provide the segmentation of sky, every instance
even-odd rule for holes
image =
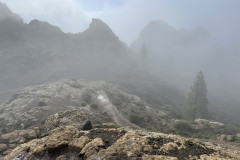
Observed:
[[[42,21],[46,21],[61,28],[65,32],[75,33],[84,31],[88,26],[92,18],[99,18],[109,25],[110,27],[121,40],[128,44],[130,44],[137,39],[140,32],[151,20],[161,20],[166,22],[177,29],[181,29],[192,30],[200,25],[210,31],[212,35],[219,43],[228,44],[240,43],[240,34],[239,30],[240,26],[240,0],[0,0],[2,2],[6,3],[13,12],[18,14],[23,18],[24,22],[28,23],[33,19],[37,19]]]

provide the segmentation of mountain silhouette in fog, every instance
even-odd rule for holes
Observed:
[[[33,20],[28,24],[24,23],[22,19],[17,15],[11,12],[5,4],[0,3],[0,35],[1,49],[0,54],[1,58],[0,63],[0,74],[4,76],[0,81],[1,85],[0,89],[16,86],[20,86],[35,81],[44,81],[53,78],[73,78],[78,76],[82,78],[95,78],[114,77],[111,75],[117,72],[122,72],[127,66],[125,58],[126,58],[128,50],[124,43],[119,40],[119,39],[105,23],[98,19],[92,19],[92,22],[84,32],[73,34],[61,32],[61,29],[48,23],[37,20]]]

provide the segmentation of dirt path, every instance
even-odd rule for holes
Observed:
[[[106,94],[103,90],[101,90],[97,92],[98,94],[98,99],[100,103],[106,111],[110,112],[109,113],[112,117],[115,123],[121,126],[127,126],[133,129],[140,129],[142,130],[142,128],[139,128],[141,127],[135,125],[130,122],[125,118],[122,115],[117,109],[111,102]]]

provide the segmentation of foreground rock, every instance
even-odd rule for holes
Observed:
[[[47,136],[39,139],[35,139],[27,143],[21,145],[16,148],[4,158],[4,160],[21,159],[35,159],[39,160],[48,159],[97,159],[101,160],[106,159],[170,159],[174,160],[195,159],[240,159],[239,151],[229,150],[220,147],[211,143],[206,143],[193,139],[188,139],[177,136],[151,132],[144,132],[135,130],[117,129],[93,129],[89,131],[80,131],[76,128],[72,126],[67,126],[63,127],[59,127],[51,131],[51,133]]]
[[[10,152],[13,149],[19,145],[27,142],[33,139],[39,138],[41,134],[41,130],[38,128],[33,128],[35,129],[21,130],[16,130],[12,132],[5,134],[0,135],[0,158],[4,156]]]

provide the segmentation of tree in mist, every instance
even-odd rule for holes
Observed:
[[[148,56],[148,52],[145,42],[142,46],[142,47],[140,51],[140,57],[142,65],[141,63],[141,65],[145,66],[147,63]]]
[[[191,86],[190,90],[187,96],[186,102],[185,115],[187,119],[191,119],[192,120],[198,118],[208,118],[208,111],[207,104],[208,106],[207,91],[206,84],[204,78],[203,72],[201,70],[197,75],[195,80],[193,86]]]

